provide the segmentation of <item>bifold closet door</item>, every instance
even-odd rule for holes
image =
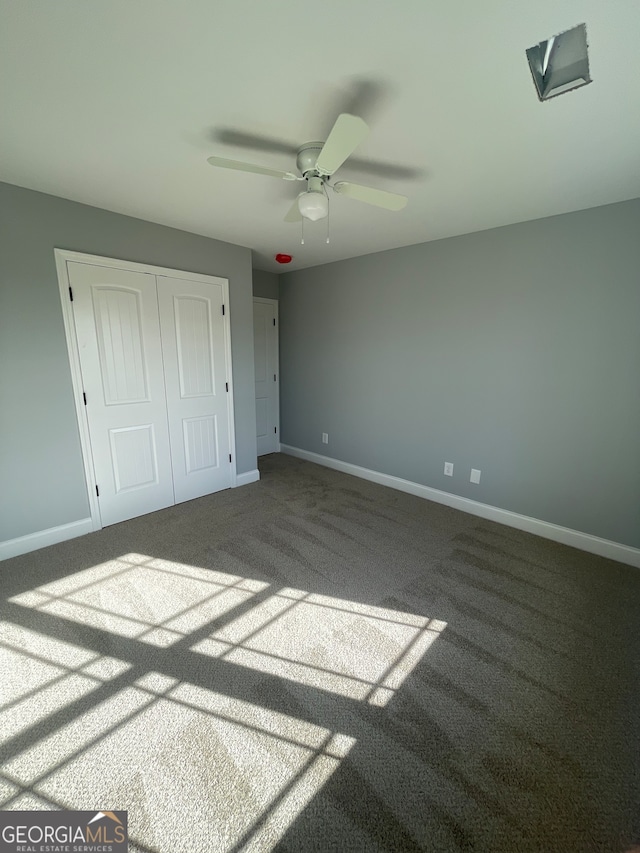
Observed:
[[[229,401],[222,285],[157,276],[159,310],[164,361],[168,419],[176,504],[231,486],[230,442],[228,409]]]
[[[73,309],[91,443],[91,450],[102,524],[108,525],[171,505],[175,502],[157,296],[156,275],[79,263],[69,263],[68,268],[73,294]]]
[[[90,451],[102,526],[106,526],[232,486],[226,327],[223,312],[223,283],[197,281],[71,261],[67,266],[73,297],[73,311],[90,439]]]

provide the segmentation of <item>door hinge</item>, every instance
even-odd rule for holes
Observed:
[[[225,313],[225,306],[226,305],[222,304],[222,314],[224,317]]]
[[[229,460],[230,464],[232,460],[232,456],[230,453],[229,455]]]
[[[228,382],[225,383],[226,387],[226,391],[228,392],[229,390],[229,386]]]
[[[274,372],[274,382],[278,380],[276,380],[276,375]]]
[[[274,434],[277,434],[277,427],[274,427]]]
[[[69,287],[69,293],[70,301],[73,301],[73,292],[71,287]]]
[[[273,323],[274,327],[276,325],[276,321],[274,317],[273,319]]]
[[[83,392],[83,398],[84,404],[86,407],[87,403],[87,399],[86,392]]]
[[[99,496],[99,489],[97,483],[95,487],[96,489],[96,494],[98,498]]]

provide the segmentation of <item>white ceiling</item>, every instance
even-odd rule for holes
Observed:
[[[533,0],[527,4],[506,0],[211,0],[0,0],[0,180],[252,248],[255,267],[267,270],[293,269],[640,196],[640,74],[637,68],[640,10],[637,0]],[[408,195],[406,209],[395,214],[331,194],[331,243],[325,244],[325,222],[305,224],[305,246],[300,246],[300,225],[282,221],[301,185],[268,177],[211,168],[205,159],[213,154],[289,171],[295,167],[295,149],[305,142],[325,138],[339,112],[354,109],[369,123],[371,134],[354,154],[355,161],[374,161],[378,168],[368,172],[346,163],[335,177]],[[538,102],[524,52],[532,44],[584,21],[587,26],[593,84],[544,103]],[[268,150],[228,144],[233,132],[279,141]],[[291,252],[295,261],[284,269],[273,261],[276,252]],[[404,166],[410,177],[380,166]]]

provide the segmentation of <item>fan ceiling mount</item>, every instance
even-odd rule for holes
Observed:
[[[408,203],[405,196],[345,181],[330,183],[331,178],[369,133],[369,128],[360,117],[343,112],[338,117],[325,142],[307,142],[297,150],[296,167],[300,174],[280,171],[254,164],[214,156],[207,158],[210,164],[217,167],[266,175],[290,181],[306,181],[308,187],[296,198],[284,221],[293,222],[305,218],[313,221],[326,217],[328,213],[328,201],[327,186],[339,194],[376,206],[395,211],[402,209]]]

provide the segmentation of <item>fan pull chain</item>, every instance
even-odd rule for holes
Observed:
[[[331,204],[330,206],[329,193],[328,195],[326,184],[323,184],[323,188],[325,196],[327,200],[327,214],[326,239],[326,243],[329,244],[330,240],[330,221],[329,223],[330,212]]]
[[[301,245],[304,245],[304,223],[305,219],[306,218],[302,217],[301,222]]]

